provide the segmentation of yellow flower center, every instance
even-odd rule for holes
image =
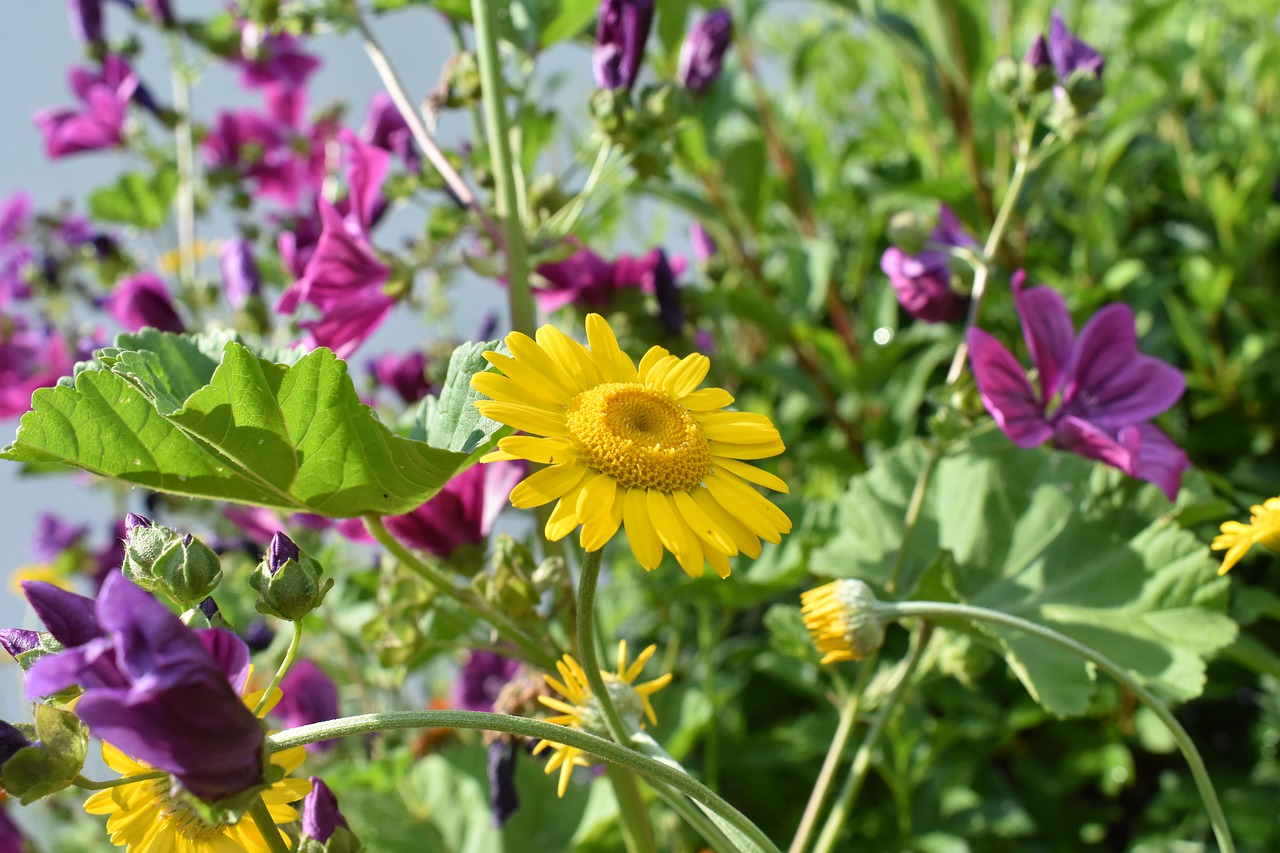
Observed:
[[[568,404],[566,421],[569,432],[579,445],[580,458],[589,469],[609,475],[625,488],[656,489],[666,492],[691,490],[700,484],[711,468],[712,458],[708,442],[700,425],[690,412],[672,401],[664,392],[635,383],[605,383],[578,394]]]
[[[223,824],[210,824],[199,811],[191,805],[169,797],[170,781],[166,778],[148,782],[148,792],[153,794],[152,804],[161,814],[161,818],[172,826],[175,831],[191,841],[206,841],[221,833],[225,827]]]

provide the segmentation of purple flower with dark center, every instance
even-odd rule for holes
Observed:
[[[1183,471],[1190,466],[1186,454],[1149,421],[1173,405],[1182,395],[1186,384],[1180,371],[1161,360],[1138,352],[1133,312],[1126,304],[1112,304],[1098,311],[1076,335],[1063,297],[1049,287],[1023,288],[1025,277],[1020,271],[1013,279],[1014,300],[1037,377],[1038,391],[1010,351],[987,332],[975,328],[968,331],[971,365],[984,404],[1006,435],[1020,447],[1031,448],[1052,440],[1058,447],[1115,466],[1131,476],[1150,481],[1162,489],[1171,501],[1177,496]]]
[[[225,294],[230,304],[235,308],[242,308],[249,299],[260,294],[261,288],[261,275],[253,256],[251,243],[243,238],[236,238],[224,242],[220,252],[220,266]]]
[[[280,720],[282,728],[289,728],[336,719],[339,715],[339,695],[337,685],[321,667],[309,659],[301,658],[295,662],[279,685],[284,696],[269,714]],[[325,751],[337,744],[336,739],[308,744],[307,749],[311,751]]]
[[[389,151],[401,157],[409,171],[417,173],[420,169],[421,159],[416,150],[410,128],[387,92],[379,90],[370,101],[361,131],[360,138],[369,144]]]
[[[392,388],[405,404],[414,404],[433,392],[433,387],[426,375],[428,359],[425,353],[419,349],[408,353],[387,352],[373,360],[369,366],[369,371],[379,386]]]
[[[949,322],[959,318],[964,312],[968,299],[952,290],[950,259],[943,247],[979,248],[977,241],[965,231],[958,219],[948,206],[940,205],[939,223],[930,235],[929,244],[939,247],[911,254],[892,246],[882,254],[881,269],[888,276],[903,309],[914,318],[932,323]]]
[[[311,776],[310,780],[312,784],[312,788],[303,801],[301,820],[302,835],[321,844],[327,843],[339,827],[348,827],[348,823],[340,812],[336,797],[323,781],[319,777]]]
[[[174,306],[167,287],[162,279],[150,272],[143,272],[122,279],[117,283],[106,303],[109,313],[127,330],[134,332],[148,326],[167,332],[182,333],[185,327]]]
[[[59,653],[39,658],[26,673],[26,694],[31,701],[78,684],[85,690],[74,710],[94,734],[133,757],[173,774],[194,795],[211,802],[261,783],[264,770],[264,730],[257,718],[245,707],[239,694],[250,672],[248,649],[233,633],[220,629],[190,630],[168,608],[119,574],[112,574],[104,583],[94,611],[101,635]]]
[[[103,11],[102,0],[69,0],[69,15],[72,32],[81,43],[92,45],[100,44],[103,39]]]
[[[30,328],[25,318],[20,315],[0,316],[0,418],[24,414],[30,407],[31,396],[35,390],[55,384],[60,377],[71,374],[74,362],[66,342],[57,332],[46,330],[40,331]]]
[[[101,70],[97,72],[81,68],[73,68],[69,76],[69,85],[81,103],[81,108],[48,108],[37,111],[33,119],[44,138],[46,155],[55,159],[75,153],[113,148],[122,144],[128,103],[140,90],[139,79],[122,57],[109,55],[104,58]]]
[[[596,86],[602,89],[631,89],[637,77],[654,15],[654,0],[602,0],[599,11],[596,39],[593,55],[593,70]]]
[[[715,9],[703,17],[690,29],[682,46],[680,57],[679,78],[687,90],[695,94],[704,94],[719,76],[722,70],[724,56],[732,40],[732,17],[728,9]]]
[[[500,461],[492,463],[474,465],[450,480],[441,491],[411,513],[383,518],[388,531],[406,545],[424,550],[442,559],[448,559],[457,548],[466,545],[483,545],[496,519],[505,506],[513,488],[524,475],[524,465],[518,462]]]
[[[469,655],[454,683],[451,704],[459,710],[492,712],[496,701],[503,687],[515,677],[520,668],[520,662],[486,650],[473,650]]]
[[[275,310],[292,314],[303,301],[319,309],[321,319],[298,324],[310,332],[311,345],[330,347],[339,357],[346,358],[376,330],[390,313],[397,300],[382,290],[390,276],[391,268],[379,260],[371,241],[370,233],[376,210],[383,203],[380,190],[388,165],[390,154],[385,150],[362,142],[349,130],[340,134],[349,156],[348,182],[349,190],[345,213],[322,197],[318,202],[323,227],[314,251],[307,263],[304,275],[281,295]]]
[[[300,90],[304,88],[309,77],[322,64],[316,57],[302,50],[300,40],[286,33],[265,33],[258,25],[246,22],[241,25],[241,84],[248,87],[265,87],[277,85],[289,90]]]
[[[52,513],[44,512],[38,517],[36,533],[30,548],[33,557],[40,562],[52,562],[64,551],[81,543],[88,533],[88,525],[75,525]]]
[[[1104,57],[1091,46],[1077,38],[1066,26],[1060,13],[1054,9],[1046,51],[1060,81],[1064,83],[1073,72],[1082,71],[1100,79],[1105,63]]]

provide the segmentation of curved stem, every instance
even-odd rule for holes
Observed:
[[[259,699],[254,709],[255,716],[261,716],[273,692],[279,685],[293,663],[297,653],[302,635],[301,621],[293,621],[292,626],[292,635],[290,644],[273,678]]]
[[[682,793],[675,791],[660,783],[650,779],[648,783],[661,799],[674,811],[717,853],[737,853],[738,848],[730,841],[714,822],[707,817],[698,805],[693,803]]]
[[[878,711],[853,757],[850,771],[814,848],[814,853],[829,853],[834,848],[839,832],[857,798],[870,766],[871,755],[884,729],[899,706],[930,637],[931,628],[926,624],[921,626],[913,636],[911,648],[894,675],[890,694]]]
[[[275,751],[324,740],[385,731],[437,727],[503,732],[533,739],[543,739],[579,749],[605,761],[625,767],[649,779],[653,779],[686,795],[741,832],[750,842],[750,849],[775,853],[780,853],[759,828],[721,797],[694,778],[668,763],[642,754],[612,741],[577,729],[527,718],[493,713],[448,710],[444,711],[404,711],[352,716],[294,728],[268,736],[269,750]]]
[[[270,814],[267,805],[260,794],[254,800],[249,810],[249,814],[261,833],[271,853],[288,853],[289,849]]]
[[[506,282],[513,330],[532,335],[536,322],[536,315],[529,283],[525,239],[517,198],[520,194],[516,187],[508,121],[505,108],[506,93],[498,47],[498,20],[495,0],[471,0],[488,144],[497,195],[497,214],[502,221],[507,265]]]
[[[166,771],[158,770],[150,772],[132,775],[106,781],[94,781],[79,775],[72,781],[75,786],[88,790],[102,790],[163,778],[169,775]]]
[[[959,618],[1004,626],[1038,637],[1093,664],[1131,691],[1166,725],[1186,760],[1207,812],[1220,849],[1225,853],[1234,853],[1235,848],[1226,817],[1201,756],[1194,742],[1166,705],[1126,670],[1095,650],[1051,628],[1007,613],[971,605],[914,601],[879,605],[876,612],[885,618],[916,616],[927,618]]]

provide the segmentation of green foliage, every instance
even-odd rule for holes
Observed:
[[[35,723],[28,737],[33,743],[18,750],[4,762],[0,779],[4,789],[26,804],[68,787],[79,774],[87,754],[88,731],[75,714],[50,705],[40,704],[35,706]]]
[[[100,220],[151,229],[159,228],[167,221],[177,188],[178,180],[176,169],[163,169],[150,177],[137,172],[127,172],[112,186],[99,189],[89,195],[89,211]]]

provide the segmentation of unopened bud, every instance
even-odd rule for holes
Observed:
[[[593,95],[590,102],[591,115],[602,132],[609,136],[615,136],[622,133],[627,127],[632,111],[629,89],[598,89]]]
[[[877,600],[872,590],[865,582],[855,579],[841,579],[802,593],[802,618],[822,658],[822,664],[861,660],[881,647],[884,639],[883,622],[876,611]]]
[[[309,555],[304,552],[283,532],[277,532],[271,541],[266,555],[250,575],[250,584],[260,597],[257,608],[260,612],[290,621],[297,621],[319,606],[333,583],[332,577],[322,583],[323,567]]]
[[[1011,57],[1001,56],[992,66],[988,74],[987,82],[989,91],[998,97],[1008,97],[1017,91],[1021,75],[1019,65]]]
[[[1078,114],[1082,115],[1092,111],[1101,100],[1104,93],[1103,85],[1100,76],[1094,71],[1082,68],[1072,71],[1065,81],[1064,86],[1068,99]]]
[[[192,606],[202,601],[215,589],[221,580],[222,574],[220,561],[216,553],[203,542],[189,534],[179,539],[172,540],[152,566],[151,575],[153,579],[150,589],[163,588],[177,601],[185,605]]]
[[[937,223],[935,217],[914,211],[905,210],[892,215],[887,227],[887,236],[890,243],[908,254],[915,255],[925,250],[931,234]]]

